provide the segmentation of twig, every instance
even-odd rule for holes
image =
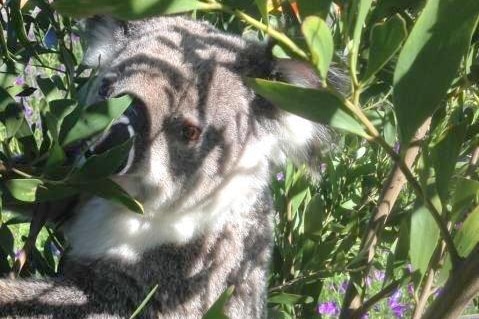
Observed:
[[[355,286],[362,283],[362,280],[369,270],[375,254],[376,248],[380,235],[390,213],[401,191],[406,183],[406,179],[398,163],[396,163],[385,184],[383,189],[375,211],[369,222],[366,232],[361,241],[361,247],[359,255],[367,256],[365,262],[367,268],[363,273],[352,275],[347,287],[340,318],[355,318],[353,314],[358,314],[359,309],[363,308],[361,297]],[[419,153],[420,148],[419,143],[412,143],[405,153],[404,162],[401,160],[409,171]],[[415,135],[414,141],[418,142],[422,140],[428,131],[430,123],[430,117],[421,127]]]
[[[360,317],[364,314],[379,301],[388,296],[393,294],[396,289],[401,286],[406,279],[410,280],[410,275],[408,274],[399,279],[393,281],[385,287],[380,291],[364,302],[361,307],[357,309],[354,315],[356,317]]]
[[[270,36],[289,49],[293,53],[299,57],[303,59],[308,59],[308,55],[287,36],[283,33],[278,31],[271,27],[255,19],[249,15],[239,10],[235,9],[223,4],[217,2],[213,0],[207,2],[211,5],[204,10],[219,10],[235,16],[237,18],[268,34]]]
[[[466,259],[459,264],[451,273],[448,280],[441,293],[434,301],[422,319],[454,319],[459,317],[472,298],[476,297],[479,292],[479,243],[471,252]]]

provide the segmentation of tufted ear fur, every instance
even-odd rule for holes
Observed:
[[[86,34],[88,45],[83,58],[83,64],[90,67],[97,67],[108,64],[114,57],[116,53],[124,44],[128,31],[127,25],[126,23],[107,16],[96,16],[85,20],[84,19],[83,23]]]
[[[284,163],[287,158],[292,159],[296,164],[307,163],[313,177],[318,175],[322,156],[334,147],[334,134],[332,130],[324,125],[312,122],[308,120],[287,112],[279,110],[279,114],[280,136],[279,144],[282,156],[279,156],[275,159],[278,164]],[[292,59],[276,59],[273,66],[272,77],[276,80],[286,82],[298,86],[308,88],[318,88],[322,87],[322,81],[312,66],[306,62]],[[343,94],[348,94],[350,84],[347,75],[337,66],[333,65],[330,69],[328,74],[327,83]],[[308,107],[316,107],[312,105]]]

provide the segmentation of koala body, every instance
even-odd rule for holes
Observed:
[[[119,138],[122,131],[136,137],[126,168],[113,179],[144,205],[145,215],[137,215],[105,199],[93,198],[78,204],[73,217],[62,227],[70,247],[63,261],[59,277],[49,279],[0,280],[0,318],[128,318],[154,286],[159,287],[142,313],[143,318],[175,319],[200,318],[228,287],[235,286],[235,292],[225,308],[229,318],[265,318],[266,284],[272,244],[272,206],[268,183],[273,169],[290,157],[300,161],[310,161],[316,148],[328,143],[328,130],[322,126],[282,111],[254,93],[244,82],[244,77],[282,78],[296,82],[316,83],[317,79],[310,71],[294,68],[286,61],[275,61],[264,45],[248,42],[238,37],[221,33],[208,24],[179,17],[162,17],[126,23],[120,23],[108,18],[93,18],[87,22],[90,44],[85,56],[85,63],[99,67],[98,79],[88,93],[87,102],[91,103],[108,97],[129,94],[135,97],[134,103],[121,121],[112,127],[105,140]]]

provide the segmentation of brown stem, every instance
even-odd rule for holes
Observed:
[[[352,318],[359,313],[357,310],[362,306],[362,298],[360,294],[356,289],[356,285],[363,286],[363,278],[367,275],[373,259],[380,234],[393,207],[400,193],[407,181],[400,167],[396,164],[390,174],[385,184],[375,211],[369,222],[366,232],[361,241],[361,249],[359,255],[366,256],[365,264],[368,266],[364,272],[352,275],[347,288],[340,317],[340,319]],[[427,133],[430,123],[430,117],[418,130],[412,143],[405,153],[404,162],[408,169],[411,168],[420,150],[420,142]]]
[[[433,282],[434,280],[435,270],[431,268],[428,273],[427,277],[420,295],[419,300],[414,310],[414,311],[412,319],[420,319],[422,315],[427,304],[428,299],[431,294]]]
[[[401,279],[395,280],[389,284],[380,291],[364,302],[361,307],[357,309],[356,313],[353,315],[356,317],[360,317],[364,314],[372,307],[378,302],[384,298],[393,294],[396,289],[407,279],[411,279],[409,275],[402,277]]]
[[[432,304],[422,319],[454,319],[459,317],[469,302],[478,295],[479,291],[479,243],[464,261],[462,261],[451,273],[442,291]]]

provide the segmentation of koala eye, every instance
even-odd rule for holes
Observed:
[[[201,128],[188,121],[184,121],[181,130],[181,134],[185,141],[192,142],[197,142],[199,139],[202,131]]]

